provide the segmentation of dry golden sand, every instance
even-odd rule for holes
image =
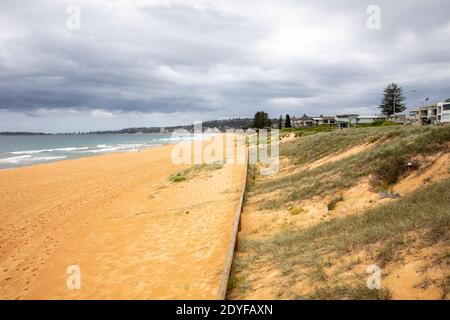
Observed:
[[[9,299],[210,299],[216,298],[231,234],[232,223],[238,204],[246,168],[242,165],[225,165],[222,169],[204,172],[186,182],[170,183],[168,176],[188,166],[174,165],[170,159],[171,145],[139,152],[108,155],[38,165],[30,167],[0,171],[1,224],[0,243],[0,299]],[[81,270],[81,290],[69,290],[66,286],[68,265],[78,265]]]

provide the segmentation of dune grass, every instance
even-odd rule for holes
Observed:
[[[189,179],[193,178],[202,172],[208,172],[218,170],[222,168],[223,164],[220,162],[215,162],[211,164],[202,164],[196,165],[186,169],[180,171],[170,176],[169,179],[172,183],[177,183],[185,181]]]
[[[323,132],[330,132],[336,130],[337,130],[335,126],[325,125],[321,125],[319,126],[309,127],[289,128],[283,128],[281,131],[282,134],[287,133],[294,133],[296,137],[304,136],[316,133]]]
[[[365,143],[378,142],[370,149],[342,160],[326,164],[310,170],[304,170],[261,183],[254,190],[254,194],[265,194],[279,190],[283,190],[283,195],[275,199],[270,199],[261,202],[260,209],[278,208],[292,205],[292,202],[308,199],[317,195],[323,196],[332,194],[339,190],[353,186],[363,177],[372,175],[372,184],[375,189],[382,190],[397,182],[402,175],[407,171],[406,165],[411,158],[417,155],[429,155],[444,151],[449,151],[450,135],[450,126],[433,128],[427,127],[394,126],[390,127],[357,128],[329,133],[319,133],[312,136],[300,138],[295,141],[282,145],[281,155],[292,159],[295,164],[302,165],[307,161],[311,162],[331,154]]]
[[[257,240],[240,238],[237,251],[241,253],[237,263],[244,265],[258,264],[269,265],[280,272],[279,296],[303,299],[389,299],[393,296],[389,288],[370,290],[366,287],[365,280],[359,276],[351,280],[342,281],[336,276],[352,270],[353,266],[363,263],[357,254],[362,251],[367,252],[375,264],[383,267],[400,258],[402,250],[408,248],[414,240],[416,249],[443,243],[450,246],[450,179],[436,183],[430,182],[414,192],[399,199],[361,213],[322,222],[305,229],[285,226],[275,235]],[[450,126],[444,127],[387,126],[381,127],[358,128],[306,136],[281,145],[281,154],[299,166],[310,160],[317,160],[323,157],[363,143],[378,142],[369,149],[339,161],[328,163],[314,169],[297,171],[287,175],[258,180],[257,174],[253,173],[251,186],[247,191],[247,197],[259,196],[259,209],[274,209],[285,208],[292,214],[302,214],[297,202],[318,195],[334,196],[328,204],[329,211],[340,201],[339,195],[343,189],[353,186],[363,177],[370,175],[378,180],[372,183],[387,186],[398,181],[406,172],[405,166],[409,160],[418,155],[428,156],[450,151]],[[298,297],[294,287],[301,280],[311,284],[311,290]],[[443,296],[448,296],[450,279],[443,279]],[[248,276],[245,268],[240,268],[237,273],[243,277]]]
[[[320,223],[312,227],[300,230],[290,229],[284,229],[273,237],[269,239],[258,241],[246,241],[239,249],[245,251],[252,251],[259,255],[270,254],[273,258],[273,262],[282,269],[288,266],[299,265],[310,270],[310,277],[317,282],[317,270],[324,267],[324,263],[330,255],[340,256],[350,252],[354,252],[375,244],[382,244],[376,255],[377,263],[384,265],[396,258],[398,250],[408,245],[408,239],[405,235],[411,232],[423,232],[422,245],[427,246],[442,242],[450,244],[450,179],[442,182],[428,185],[397,201],[367,211],[362,214],[357,214]]]
[[[300,299],[319,300],[337,300],[341,299],[352,300],[388,300],[392,299],[392,292],[387,288],[383,288],[379,290],[372,290],[368,288],[365,284],[359,284],[356,286],[347,286],[343,285],[337,286],[325,286],[317,289],[305,297],[300,297]]]

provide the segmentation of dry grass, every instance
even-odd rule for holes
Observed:
[[[368,288],[365,284],[360,284],[356,286],[327,286],[319,288],[305,297],[306,299],[315,300],[337,300],[344,299],[349,300],[390,300],[392,297],[392,292],[386,288],[378,290],[372,290]]]
[[[282,146],[281,154],[292,159],[294,163],[301,164],[307,161],[313,161],[349,147],[364,143],[378,141],[376,145],[368,150],[339,161],[325,164],[311,170],[306,170],[275,178],[259,184],[254,190],[254,194],[266,194],[277,191],[283,190],[283,196],[262,202],[260,206],[261,209],[272,209],[291,206],[292,202],[301,201],[316,196],[324,196],[333,194],[340,190],[354,186],[361,178],[369,175],[373,177],[371,184],[377,189],[387,189],[391,185],[397,182],[407,171],[406,163],[413,157],[419,155],[428,155],[443,151],[450,151],[449,145],[450,139],[450,126],[434,128],[426,127],[404,127],[395,126],[380,128],[361,128],[330,133],[321,133],[299,139]]]
[[[283,269],[290,265],[302,266],[305,270],[309,270],[308,275],[312,281],[324,280],[322,271],[326,259],[331,256],[336,257],[363,249],[376,244],[382,244],[376,256],[377,262],[381,265],[385,265],[396,258],[396,252],[408,245],[408,240],[402,236],[411,232],[421,232],[425,235],[422,240],[422,246],[428,246],[441,242],[450,243],[450,179],[439,183],[428,185],[397,201],[369,210],[362,214],[348,216],[320,223],[307,229],[284,229],[271,238],[258,241],[247,241],[240,246],[239,250],[254,252],[258,255],[271,254],[273,263]]]
[[[337,274],[351,270],[355,263],[338,260],[366,250],[372,261],[383,267],[398,259],[401,251],[408,248],[413,240],[405,236],[409,234],[422,234],[415,246],[419,248],[444,243],[450,244],[450,179],[436,183],[430,181],[420,189],[400,199],[360,213],[330,220],[302,229],[289,225],[282,228],[274,235],[255,240],[243,239],[238,243],[239,263],[248,267],[232,271],[241,276],[248,275],[247,270],[256,270],[265,265],[280,271],[280,284],[276,286],[279,297],[295,297],[295,283],[312,283],[314,289],[297,298],[305,299],[390,299],[392,295],[390,289],[370,290],[360,281],[333,281]],[[380,188],[388,188],[409,173],[405,164],[418,155],[428,156],[441,152],[450,152],[450,127],[423,127],[394,126],[381,128],[362,128],[310,135],[282,144],[281,154],[300,166],[307,161],[313,161],[356,145],[372,142],[377,142],[372,148],[339,161],[328,163],[310,170],[303,170],[282,176],[259,180],[254,169],[251,174],[251,184],[245,196],[256,198],[259,202],[258,210],[287,209],[291,215],[301,214],[298,202],[318,196],[338,195],[345,189],[355,185],[362,177],[373,175],[372,183]],[[449,279],[441,279],[443,296],[448,295]],[[342,198],[334,196],[327,206],[331,211]]]

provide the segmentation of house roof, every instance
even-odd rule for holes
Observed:
[[[297,119],[300,120],[313,120],[313,118],[309,117],[305,114],[301,117]]]
[[[362,116],[358,116],[358,118],[362,119],[366,118],[367,119],[371,119],[386,118],[386,116],[380,115],[371,116],[369,115],[364,115]]]
[[[336,115],[336,117],[345,117],[360,116],[357,114],[343,114],[339,115]]]

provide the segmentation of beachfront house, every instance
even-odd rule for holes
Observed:
[[[372,116],[353,114],[343,114],[341,115],[336,115],[335,120],[336,124],[339,129],[347,128],[352,126],[368,124],[372,123],[376,121],[383,121],[387,120],[387,117],[383,115],[376,115]]]
[[[299,118],[295,118],[295,117],[291,119],[291,123],[293,127],[310,127],[322,125],[335,125],[336,122],[335,117],[331,116],[325,116],[321,115],[318,117],[310,117],[305,114],[303,116]]]
[[[391,115],[388,117],[387,118],[388,121],[392,121],[398,124],[405,124],[407,122],[407,118],[406,114],[393,114],[395,115]]]
[[[335,117],[335,121],[338,128],[339,129],[347,128],[353,126],[357,124],[358,114],[343,114],[339,115],[336,115]]]
[[[438,109],[437,114],[438,112],[438,119],[439,123],[444,124],[449,124],[450,122],[450,102],[441,102],[437,104]]]
[[[335,125],[336,121],[335,122],[335,117],[327,116],[320,115],[319,117],[313,117],[313,124],[314,126],[327,125]]]
[[[357,124],[368,124],[372,123],[376,121],[384,121],[387,119],[386,116],[380,115],[376,115],[374,116],[358,116],[357,119]]]
[[[412,124],[422,125],[435,124],[445,124],[450,123],[450,102],[441,102],[436,105],[423,106],[410,111],[409,113],[408,122]]]
[[[314,121],[312,117],[310,117],[305,114],[303,116],[299,118],[295,118],[295,117],[291,119],[291,124],[292,126],[297,128],[300,127],[311,127],[314,125]]]
[[[416,125],[420,124],[419,109],[415,109],[410,111],[409,110],[408,122],[411,124]]]

